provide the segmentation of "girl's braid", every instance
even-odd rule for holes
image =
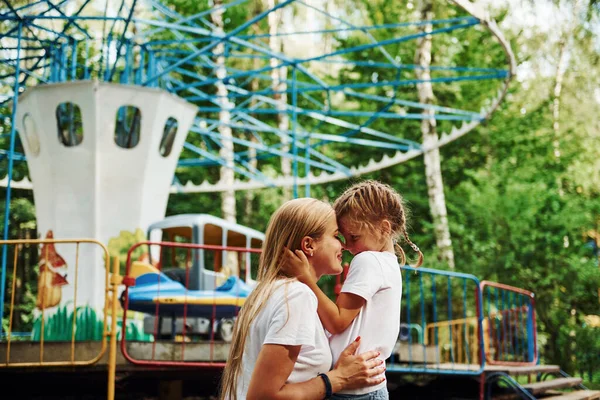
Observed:
[[[421,266],[423,262],[423,255],[421,251],[418,246],[411,241],[406,230],[406,226],[403,226],[402,231],[404,237],[409,244],[412,249],[419,254],[419,257],[414,267],[417,268]]]

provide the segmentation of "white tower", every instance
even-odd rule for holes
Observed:
[[[20,95],[17,112],[17,126],[26,155],[33,188],[38,230],[42,238],[51,229],[56,239],[93,238],[106,245],[111,237],[117,237],[122,230],[133,231],[139,228],[145,231],[148,225],[163,218],[175,169],[185,138],[197,111],[196,107],[173,95],[158,89],[89,81],[80,81],[36,86]],[[102,254],[97,247],[82,245],[79,251],[77,305],[88,305],[97,309],[102,309],[104,297],[104,267]],[[75,245],[56,245],[57,252],[66,260],[69,285],[74,288]],[[72,299],[73,289],[64,288],[61,303]]]

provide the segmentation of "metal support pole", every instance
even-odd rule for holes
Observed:
[[[297,137],[297,131],[296,133],[297,125],[297,69],[294,63],[292,73],[292,117],[292,142],[293,164],[293,197],[298,199],[298,162],[297,158],[298,154]]]
[[[20,61],[21,42],[22,30],[22,22],[19,22],[18,29],[18,39],[16,60],[15,73],[14,93],[13,106],[11,118],[10,147],[8,157],[8,168],[6,194],[4,220],[4,226],[3,239],[8,241],[9,231],[9,222],[11,195],[11,186],[13,170],[16,129],[16,116],[18,103],[19,89]],[[1,322],[3,317],[4,307],[6,272],[6,265],[8,248],[5,243],[2,250],[2,268],[0,280],[0,333],[2,333],[2,326]]]
[[[112,267],[112,276],[110,280],[110,290],[111,296],[106,296],[106,299],[111,298],[110,304],[106,304],[105,311],[107,313],[109,305],[111,308],[111,316],[109,347],[108,374],[107,400],[114,400],[115,392],[116,364],[117,342],[117,312],[118,292],[118,286],[121,284],[122,278],[119,274],[119,270],[120,266],[118,257],[115,257]],[[126,332],[126,329],[123,326],[121,330],[123,336]],[[111,264],[108,262],[107,266]]]
[[[310,197],[311,190],[310,181],[308,178],[310,173],[310,163],[308,162],[310,158],[310,135],[306,134],[305,153],[305,160],[306,158],[305,167],[305,197]]]

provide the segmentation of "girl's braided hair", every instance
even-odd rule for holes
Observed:
[[[419,248],[410,239],[406,228],[407,220],[406,209],[402,196],[390,186],[375,180],[366,180],[350,187],[336,200],[333,206],[338,220],[343,217],[361,225],[365,224],[371,229],[375,229],[375,224],[385,219],[389,221],[391,226],[391,232],[396,252],[400,259],[403,266],[406,262],[406,256],[403,249],[397,243],[398,237],[403,237],[413,250],[419,254],[415,267],[421,266],[423,262],[423,255]]]

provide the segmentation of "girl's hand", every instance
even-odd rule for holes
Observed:
[[[288,276],[297,278],[301,282],[306,284],[317,281],[317,278],[313,269],[309,263],[307,258],[303,251],[299,250],[293,252],[286,248],[285,247],[282,259],[282,269]]]
[[[333,392],[337,392],[341,390],[361,388],[381,384],[385,379],[385,365],[383,360],[376,358],[381,354],[376,351],[370,351],[356,355],[355,354],[359,346],[360,337],[348,346],[347,346],[340,356],[333,370],[327,373],[332,384]]]

